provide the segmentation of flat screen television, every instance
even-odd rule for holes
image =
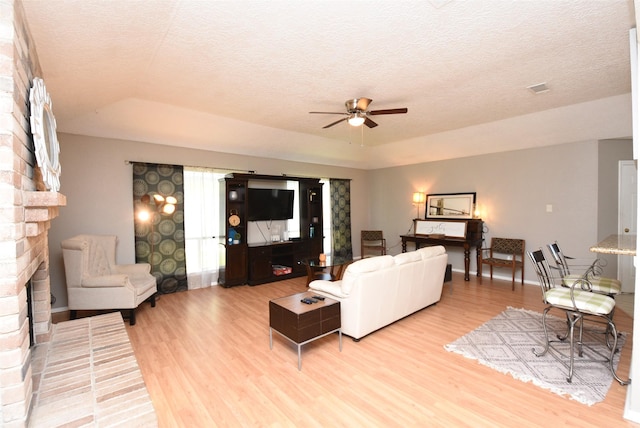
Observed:
[[[274,220],[284,220],[293,218],[294,208],[294,191],[287,189],[270,189],[248,188],[248,208],[247,221]]]

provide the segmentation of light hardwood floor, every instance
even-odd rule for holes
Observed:
[[[162,427],[259,426],[349,426],[466,426],[481,427],[574,426],[591,427],[614,426],[639,426],[621,418],[627,389],[614,382],[604,402],[590,407],[497,372],[459,355],[445,351],[444,346],[498,314],[508,306],[542,311],[539,287],[518,285],[512,293],[510,282],[485,279],[481,285],[474,276],[465,284],[461,274],[453,273],[454,294],[449,293],[450,283],[445,284],[441,302],[364,338],[357,343],[344,336],[343,351],[339,352],[337,335],[331,335],[303,347],[302,371],[298,371],[295,346],[274,334],[274,348],[269,350],[268,317],[268,300],[306,290],[304,278],[251,287],[243,286],[228,289],[216,287],[162,296],[155,309],[146,304],[138,310],[137,325],[126,328]],[[619,374],[627,377],[632,343],[630,335],[622,351]],[[632,318],[620,310],[615,318],[619,330],[631,333]]]

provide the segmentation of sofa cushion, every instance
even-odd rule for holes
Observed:
[[[427,247],[421,248],[415,252],[419,253],[423,260],[425,260],[446,253],[445,247],[443,246],[431,246]]]
[[[350,264],[347,268],[346,272],[359,273],[363,273],[370,272],[388,267],[394,265],[393,256],[389,255],[384,255],[382,256],[370,257],[358,260]]]
[[[394,258],[390,255],[385,255],[381,256],[373,257],[358,260],[350,264],[347,268],[342,279],[342,292],[347,295],[351,292],[354,282],[360,274],[379,270],[390,267],[395,265]]]
[[[415,251],[410,251],[412,252],[401,253],[395,256],[394,257],[394,261],[396,265],[401,265],[412,262],[421,261],[422,259],[421,254]]]

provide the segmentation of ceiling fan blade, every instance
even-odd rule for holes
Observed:
[[[344,118],[329,124],[323,127],[323,129],[325,129],[333,126],[339,123],[347,120],[348,118],[346,117]]]
[[[356,107],[358,110],[365,111],[367,110],[368,106],[372,101],[371,99],[365,98],[359,98],[357,102]]]
[[[342,112],[323,112],[313,111],[308,113],[313,114],[335,114],[348,115],[348,113]]]
[[[365,121],[364,123],[367,127],[372,128],[377,126],[379,125],[367,117],[366,119],[365,117]]]
[[[400,114],[407,113],[409,109],[405,108],[396,108],[398,109],[393,109],[375,110],[368,112],[368,114],[373,115],[394,114]]]

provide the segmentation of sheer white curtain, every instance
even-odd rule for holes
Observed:
[[[330,184],[330,180],[325,178],[320,180],[320,183],[322,183],[323,193],[322,197],[323,209],[323,250],[325,254],[330,256],[332,253],[332,238],[331,234],[332,228],[331,203]]]
[[[207,169],[184,167],[184,217],[186,264],[189,290],[194,289],[208,287],[217,283],[221,248],[218,237],[222,234],[219,230],[220,225],[219,210],[220,199],[219,186],[219,179],[225,176]]]

